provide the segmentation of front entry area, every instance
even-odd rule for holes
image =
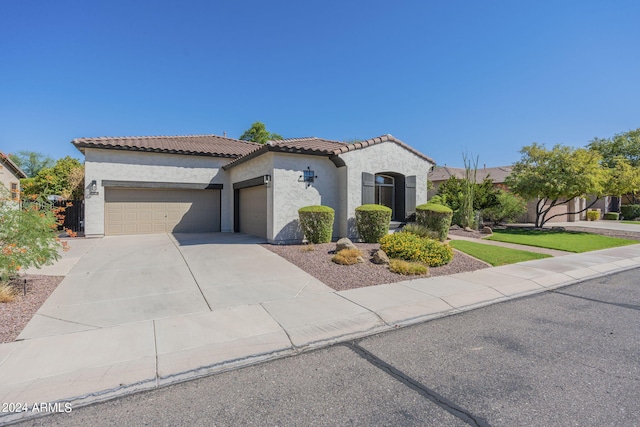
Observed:
[[[220,190],[168,189],[128,188],[105,188],[105,235],[155,234],[160,233],[187,233],[220,231]]]

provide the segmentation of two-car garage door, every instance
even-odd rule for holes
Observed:
[[[132,234],[208,232],[220,231],[220,190],[166,189],[128,188],[106,188],[105,195],[105,235],[115,235]]]

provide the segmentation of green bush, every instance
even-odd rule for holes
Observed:
[[[365,243],[377,243],[384,236],[388,234],[392,211],[391,209],[382,205],[370,204],[360,206],[355,210],[356,220],[356,224],[359,236]]]
[[[586,216],[588,221],[596,221],[600,219],[600,212],[597,210],[587,210]]]
[[[619,218],[619,213],[615,212],[607,212],[609,213],[605,213],[603,217],[604,220],[618,220]]]
[[[391,259],[389,263],[389,270],[396,273],[404,275],[422,275],[428,273],[428,267],[422,263],[419,262],[407,261],[399,259]]]
[[[408,224],[402,228],[402,231],[414,234],[420,237],[425,237],[433,239],[438,239],[438,233],[435,231],[430,229],[425,226],[413,223],[414,224]]]
[[[453,251],[450,246],[433,239],[423,238],[411,233],[405,232],[402,232],[384,236],[380,241],[381,249],[391,258],[397,258],[409,261],[416,261],[421,262],[431,267],[436,267],[449,263],[453,257]]]
[[[300,223],[304,235],[309,242],[314,244],[331,242],[334,218],[335,214],[334,209],[324,206],[315,205],[301,208],[298,210]]]
[[[497,204],[483,210],[483,216],[494,224],[499,224],[503,222],[512,223],[527,211],[526,202],[521,197],[506,191],[501,190],[496,197]]]
[[[634,204],[632,205],[622,205],[621,208],[621,215],[627,220],[633,220],[639,218],[640,218],[640,204]]]
[[[437,236],[440,241],[446,240],[453,216],[453,212],[449,207],[433,203],[429,203],[416,206],[416,220],[418,224],[424,226],[437,233]]]

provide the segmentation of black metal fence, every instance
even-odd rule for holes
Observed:
[[[62,226],[66,229],[69,229],[75,232],[79,232],[84,231],[84,200],[65,200],[61,201],[57,201],[53,203],[54,207],[65,207],[63,214],[64,216],[64,222]]]

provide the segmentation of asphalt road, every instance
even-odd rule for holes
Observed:
[[[74,410],[70,413],[28,421],[20,425],[101,426],[145,425],[234,426],[345,425],[442,426],[482,425],[501,426],[640,426],[640,268],[537,295],[491,306],[345,344],[172,386]]]

